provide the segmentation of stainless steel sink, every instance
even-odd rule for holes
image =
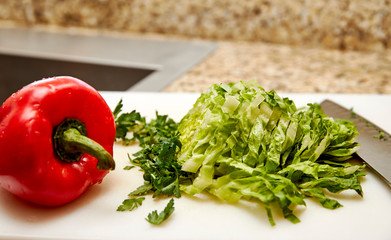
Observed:
[[[160,91],[170,83],[179,77],[216,49],[217,45],[213,43],[205,42],[179,41],[164,41],[122,37],[114,37],[106,35],[84,35],[57,33],[17,28],[0,29],[0,101],[2,102],[14,92],[29,83],[47,77],[65,75],[77,77],[87,82],[99,90],[110,91]]]

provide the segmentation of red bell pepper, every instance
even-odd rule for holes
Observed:
[[[71,77],[55,77],[34,82],[22,88],[7,99],[0,108],[0,185],[5,189],[21,198],[37,204],[49,206],[58,206],[69,202],[77,198],[93,184],[100,183],[108,172],[116,167],[112,156],[115,137],[115,124],[112,112],[102,97],[94,88],[82,81]]]

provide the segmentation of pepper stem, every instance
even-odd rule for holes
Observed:
[[[75,162],[79,161],[83,153],[86,153],[93,156],[98,159],[97,169],[102,170],[115,170],[115,163],[113,158],[110,153],[105,150],[100,144],[89,138],[88,139],[86,129],[84,123],[76,119],[66,119],[55,128],[53,137],[54,149],[57,155],[62,161],[69,162]]]

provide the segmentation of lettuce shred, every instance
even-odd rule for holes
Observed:
[[[294,206],[305,205],[304,197],[316,199],[325,208],[334,209],[342,206],[337,201],[328,197],[327,192],[338,193],[349,188],[362,196],[360,176],[366,175],[362,172],[364,165],[351,165],[348,161],[359,147],[355,139],[359,132],[352,121],[330,118],[322,112],[319,104],[309,104],[302,108],[297,108],[292,100],[278,96],[275,91],[266,91],[254,82],[239,82],[227,84],[214,84],[196,100],[194,105],[179,123],[178,128],[182,147],[178,155],[178,161],[184,171],[195,174],[195,178],[189,183],[180,185],[180,190],[192,195],[207,191],[222,200],[233,203],[242,200],[259,200],[264,207],[271,224],[275,224],[270,206],[275,203],[280,207],[285,218],[294,223],[300,222],[293,212]]]

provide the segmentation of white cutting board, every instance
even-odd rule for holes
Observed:
[[[95,185],[81,197],[68,205],[56,208],[37,207],[20,200],[7,192],[0,190],[0,239],[139,239],[223,239],[356,239],[371,239],[382,240],[391,239],[391,189],[368,170],[368,174],[362,182],[364,198],[359,197],[352,190],[333,196],[344,206],[336,210],[325,209],[313,200],[306,199],[307,207],[297,207],[294,212],[300,218],[301,223],[293,224],[283,218],[277,208],[273,213],[277,225],[271,228],[262,205],[256,204],[241,204],[233,205],[221,202],[207,195],[193,197],[185,196],[175,200],[175,211],[167,221],[159,226],[152,225],[145,220],[146,216],[154,210],[162,211],[169,199],[153,199],[148,195],[141,207],[131,212],[117,212],[116,208],[126,198],[128,194],[143,183],[142,174],[137,168],[127,171],[122,168],[128,164],[127,153],[131,154],[139,149],[135,147],[125,147],[115,143],[114,155],[117,165],[116,170],[110,173],[100,185]],[[157,110],[160,114],[167,114],[175,120],[179,121],[193,105],[199,94],[176,93],[157,93],[101,92],[112,110],[122,97],[125,111],[136,110],[148,117],[154,117]],[[387,131],[391,133],[391,95],[341,95],[307,94],[280,94],[294,100],[298,107],[310,102],[320,102],[327,97],[349,108],[353,107],[355,112],[367,118]]]

